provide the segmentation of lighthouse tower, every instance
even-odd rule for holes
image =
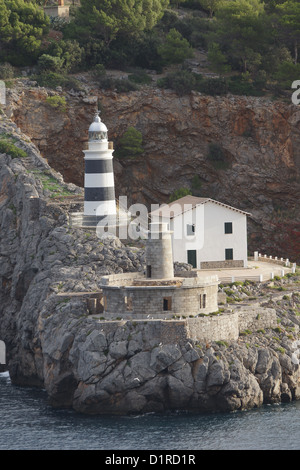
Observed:
[[[114,224],[116,219],[116,209],[113,164],[113,147],[111,142],[108,142],[107,128],[101,120],[98,111],[95,116],[94,121],[89,128],[89,134],[88,149],[84,150],[85,158],[84,199],[84,218],[88,225],[93,225],[102,220]]]
[[[146,275],[148,279],[170,279],[174,278],[174,274],[172,250],[172,244],[171,233],[168,229],[166,223],[156,222],[151,222],[146,248]]]

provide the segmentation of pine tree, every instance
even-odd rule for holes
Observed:
[[[116,156],[120,158],[135,158],[143,153],[143,149],[142,145],[143,141],[141,132],[140,132],[134,127],[130,126],[125,132],[121,138],[116,152]]]
[[[39,54],[42,40],[49,28],[49,19],[40,7],[30,1],[18,0],[0,0],[0,60],[7,61],[15,65],[24,65],[34,63]]]

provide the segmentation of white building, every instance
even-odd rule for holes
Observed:
[[[173,261],[192,264],[195,269],[212,269],[220,267],[247,267],[247,217],[249,213],[243,211],[211,199],[191,196],[186,196],[167,205],[163,205],[151,212],[151,218],[153,222],[160,220],[169,224],[169,228],[173,232],[172,237]]]
[[[57,5],[54,5],[44,6],[44,11],[46,15],[56,18],[57,17],[69,18],[69,5],[65,5],[63,0],[58,0]]]

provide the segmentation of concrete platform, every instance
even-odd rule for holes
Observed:
[[[209,270],[199,270],[197,276],[218,275],[220,281],[227,282],[241,281],[250,280],[258,282],[263,282],[272,279],[273,276],[279,276],[281,277],[286,274],[293,272],[291,267],[282,266],[276,263],[272,263],[272,261],[248,261],[248,268],[232,268]]]

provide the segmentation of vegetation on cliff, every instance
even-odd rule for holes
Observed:
[[[80,70],[89,70],[101,65],[107,68],[125,69],[131,67],[161,71],[172,62],[182,64],[183,69],[177,77],[169,77],[167,82],[160,84],[180,90],[198,89],[205,94],[223,94],[227,92],[252,95],[260,94],[267,90],[277,94],[283,89],[290,88],[293,81],[299,78],[300,66],[298,62],[298,52],[300,40],[300,5],[297,0],[226,0],[185,0],[181,1],[155,0],[137,0],[133,2],[116,0],[81,0],[80,5],[72,6],[70,20],[48,18],[44,13],[39,0],[0,0],[0,64],[7,63],[17,66],[37,65],[41,80],[45,82],[45,73],[65,75]],[[209,82],[186,68],[186,59],[199,50],[204,51],[209,59],[209,68],[221,76],[219,81]],[[0,70],[0,78],[6,78]]]

